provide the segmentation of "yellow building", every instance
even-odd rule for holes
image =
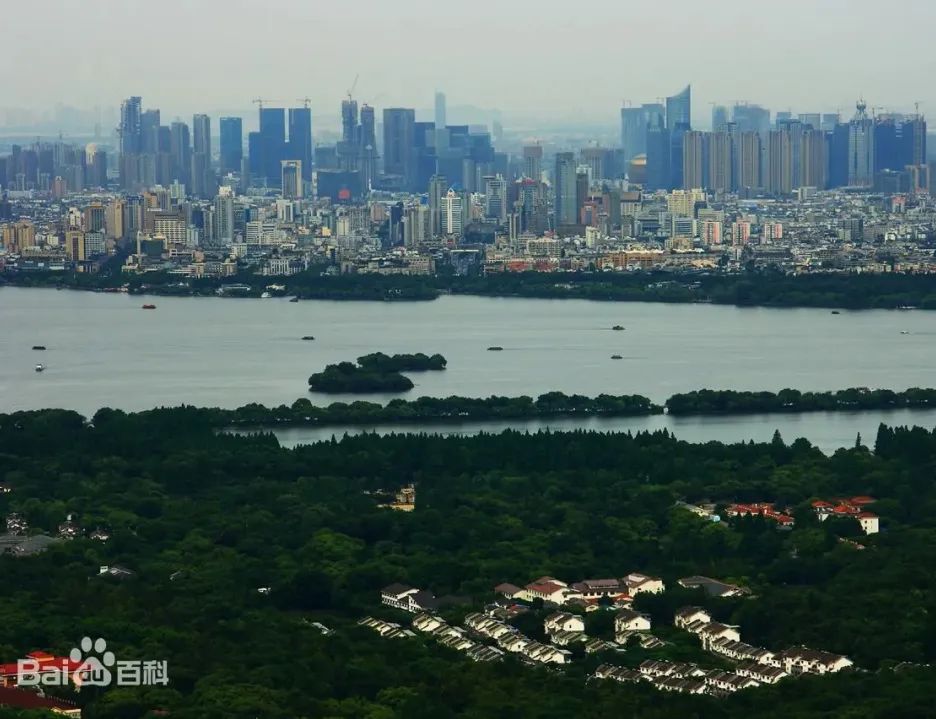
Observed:
[[[18,254],[27,249],[35,246],[35,227],[32,222],[26,220],[22,220],[15,223],[10,223],[2,225],[2,245],[12,254]]]

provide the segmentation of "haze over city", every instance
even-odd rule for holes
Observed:
[[[707,124],[710,102],[730,104],[740,100],[795,112],[850,111],[860,94],[874,107],[909,112],[918,100],[924,112],[936,105],[930,79],[936,67],[932,54],[916,53],[911,63],[905,57],[908,30],[936,24],[936,6],[923,0],[902,3],[896,16],[893,6],[868,0],[793,0],[782,4],[727,1],[717,6],[677,0],[665,6],[597,0],[587,5],[519,0],[509,4],[480,0],[467,6],[423,0],[399,4],[366,0],[353,4],[275,0],[261,4],[244,0],[168,1],[158,5],[91,0],[43,0],[6,4],[6,53],[17,61],[5,79],[1,109],[49,110],[58,103],[79,108],[116,108],[123,97],[139,93],[168,117],[247,111],[258,95],[283,106],[308,95],[318,127],[337,126],[336,105],[360,74],[355,95],[377,107],[400,105],[429,110],[434,89],[445,90],[451,104],[501,110],[511,122],[571,122],[615,125],[622,102],[651,102],[692,82],[694,91],[694,125]],[[53,18],[61,41],[36,43],[34,30]]]

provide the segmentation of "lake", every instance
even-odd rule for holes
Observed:
[[[388,424],[321,427],[305,426],[278,427],[260,431],[273,431],[282,446],[291,447],[366,432],[381,434],[408,432],[450,435],[473,435],[481,432],[496,433],[508,429],[531,432],[544,430],[555,431],[590,430],[602,432],[633,432],[666,429],[682,440],[693,442],[718,441],[728,443],[752,440],[759,442],[769,442],[778,429],[786,443],[803,436],[824,452],[831,454],[839,448],[853,446],[859,433],[864,444],[873,448],[878,427],[882,422],[891,426],[920,425],[930,429],[936,426],[936,409],[903,410],[856,412],[823,412],[792,414],[771,414],[736,416],[676,417],[665,415],[642,417],[599,418],[562,418],[480,422]],[[234,433],[249,434],[259,430],[238,430]]]
[[[398,303],[154,297],[0,287],[0,409],[4,411],[61,406],[88,414],[103,406],[134,410],[182,403],[233,408],[253,401],[273,406],[307,396],[320,405],[352,398],[307,393],[307,376],[329,363],[352,359],[371,351],[442,353],[448,360],[448,370],[411,375],[418,386],[404,396],[536,395],[552,390],[589,395],[640,393],[660,403],[673,393],[703,388],[753,390],[825,390],[862,386],[902,389],[936,384],[936,314],[920,311],[841,311],[717,306],[444,296],[433,302]],[[913,413],[924,424],[934,424],[929,415]],[[156,310],[141,310],[144,301],[158,305]],[[754,421],[746,417],[741,424],[753,431]],[[48,368],[40,374],[33,370],[38,361]],[[486,351],[492,344],[505,347],[503,352]],[[382,402],[396,395],[367,396]],[[46,345],[46,352],[32,351],[32,345]],[[676,421],[669,418],[649,418],[643,421]],[[802,425],[812,432],[815,419]]]

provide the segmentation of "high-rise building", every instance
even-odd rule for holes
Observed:
[[[848,160],[848,185],[854,187],[867,187],[873,185],[874,173],[874,121],[866,113],[867,106],[863,100],[859,100],[856,106],[856,113],[849,125]]]
[[[227,187],[221,187],[214,202],[214,238],[220,245],[228,245],[232,243],[234,238],[234,197],[231,188]]]
[[[625,162],[630,162],[634,157],[647,153],[647,133],[649,128],[665,124],[665,107],[657,102],[636,107],[624,107],[621,111],[622,132],[621,139]]]
[[[554,183],[555,200],[554,204],[555,224],[557,228],[566,225],[573,225],[578,223],[577,201],[577,168],[574,153],[568,152],[557,153],[555,162]]]
[[[360,110],[360,129],[359,134],[360,156],[359,169],[365,192],[369,191],[377,176],[377,161],[378,157],[374,108],[365,103]]]
[[[768,134],[767,151],[766,189],[770,194],[781,195],[791,193],[793,188],[793,156],[790,132],[784,129],[770,130]]]
[[[121,187],[131,188],[139,184],[139,156],[142,151],[142,98],[138,96],[133,96],[122,102],[120,112],[120,125],[118,129],[120,144],[120,157],[119,174]]]
[[[714,105],[712,109],[712,132],[722,132],[726,130],[729,122],[729,112],[727,107],[723,105]]]
[[[408,249],[416,249],[427,240],[429,209],[427,206],[419,203],[414,203],[404,208],[403,224],[404,226],[404,246]]]
[[[739,104],[733,108],[733,120],[740,132],[758,132],[763,139],[770,128],[770,111],[757,105]]]
[[[238,117],[220,117],[220,171],[227,173],[231,172],[240,173],[243,156],[243,134],[242,119]]]
[[[706,184],[708,173],[709,133],[694,131],[684,133],[682,151],[682,185],[683,189],[703,188]]]
[[[646,158],[646,185],[649,190],[671,189],[672,185],[671,160],[671,150],[670,131],[660,125],[655,125],[648,128],[646,143],[647,147]]]
[[[814,187],[818,189],[825,189],[828,184],[828,167],[829,163],[828,146],[826,133],[818,129],[805,129],[802,134],[800,149],[801,153],[801,159],[800,166],[801,170],[800,187]]]
[[[759,132],[741,132],[735,135],[735,180],[733,184],[734,189],[744,194],[752,192],[762,187],[761,168],[761,162],[762,146]]]
[[[277,108],[261,107],[259,112],[260,118],[259,132],[253,145],[249,147],[251,158],[251,174],[260,178],[264,178],[268,186],[277,186],[281,180],[281,161],[286,158],[286,133],[285,112],[284,108]],[[255,152],[257,156],[257,162],[253,161]]]
[[[184,185],[190,186],[192,165],[191,154],[191,147],[189,127],[185,122],[175,121],[170,125],[170,176]]]
[[[358,115],[358,102],[349,97],[347,100],[343,100],[341,104],[342,134],[342,138],[341,142],[346,144],[347,146],[352,147],[357,143]]]
[[[437,91],[434,98],[434,116],[435,128],[438,129],[446,127],[447,123],[447,116],[446,97],[444,93]]]
[[[383,148],[384,174],[400,177],[400,184],[404,187],[409,188],[413,174],[413,150],[415,143],[415,110],[408,108],[386,108],[383,112],[384,150]]]
[[[285,159],[300,160],[304,181],[312,181],[313,148],[311,110],[307,107],[300,108],[290,108],[288,112],[289,130],[288,148]]]
[[[523,161],[523,175],[538,182],[542,179],[542,170],[543,148],[540,144],[524,146],[522,151]]]
[[[446,194],[449,187],[446,178],[440,175],[434,175],[430,178],[429,185],[429,235],[431,239],[438,237],[442,234],[442,201]]]
[[[199,197],[211,197],[214,193],[214,178],[211,168],[211,138],[210,117],[205,114],[195,114],[193,118],[193,140],[191,186],[192,193]]]
[[[441,233],[446,235],[459,236],[462,234],[464,227],[465,199],[460,193],[456,193],[453,189],[449,189],[441,202]]]
[[[733,135],[727,131],[713,132],[709,139],[708,175],[707,188],[716,192],[723,192],[732,190],[734,186],[734,166]]]
[[[300,199],[303,195],[303,169],[301,160],[283,160],[281,163],[281,180],[282,194],[285,199]]]
[[[671,132],[681,125],[687,130],[691,128],[691,84],[680,92],[672,96],[666,98],[666,126]]]
[[[849,178],[849,157],[850,125],[846,123],[838,123],[831,132],[827,132],[828,151],[829,155],[828,186],[834,188],[848,186]]]
[[[815,130],[822,130],[822,115],[819,113],[802,113],[798,115],[799,122],[801,122],[805,129],[808,125],[808,127]]]
[[[485,184],[485,200],[484,204],[485,218],[493,220],[500,224],[505,223],[507,218],[507,183],[501,175],[495,176],[488,176],[484,178]]]
[[[826,113],[821,115],[820,129],[826,132],[832,132],[840,123],[840,117],[838,113]]]

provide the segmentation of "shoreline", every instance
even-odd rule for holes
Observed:
[[[431,302],[443,296],[458,296],[542,300],[583,300],[607,303],[706,304],[743,308],[810,309],[853,312],[878,309],[906,311],[936,309],[936,276],[906,273],[875,276],[820,273],[797,275],[762,273],[714,274],[647,272],[635,273],[578,273],[529,276],[524,274],[469,277],[366,275],[263,277],[257,275],[237,276],[229,284],[215,278],[194,281],[202,286],[137,282],[142,278],[63,275],[55,281],[34,283],[31,279],[52,280],[51,276],[0,274],[0,287],[77,291],[159,297],[208,297],[259,299],[271,283],[284,284],[291,289],[273,294],[272,298],[295,298],[300,301],[385,302]],[[239,285],[236,291],[217,292],[225,286]],[[876,291],[862,287],[876,282],[882,286]],[[766,298],[751,295],[756,291],[767,292]]]

